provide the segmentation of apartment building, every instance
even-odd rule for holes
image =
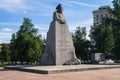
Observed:
[[[97,25],[101,24],[101,23],[102,18],[109,17],[110,17],[110,15],[108,11],[108,9],[111,7],[107,5],[108,6],[101,6],[97,9],[99,10],[95,10],[91,13],[93,13],[93,25],[91,26],[90,33],[89,38],[90,36],[90,41],[94,41],[93,39],[94,35],[93,37],[92,32],[94,32],[94,26]]]
[[[108,11],[108,9],[111,7],[109,6],[102,6],[97,9],[99,10],[94,10],[93,13],[93,25],[99,25],[101,22],[102,18],[109,17],[110,17],[110,15]]]

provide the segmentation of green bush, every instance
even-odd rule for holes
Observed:
[[[0,64],[0,67],[5,67],[7,65],[3,64]]]

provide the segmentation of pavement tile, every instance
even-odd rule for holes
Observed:
[[[0,69],[0,80],[120,80],[120,69],[115,69],[99,70],[90,71],[74,72],[65,73],[53,74],[40,74],[25,72],[18,71],[12,70],[8,70]]]

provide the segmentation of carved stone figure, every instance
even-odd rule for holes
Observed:
[[[60,3],[56,8],[56,10],[58,11],[54,12],[53,19],[53,21],[57,21],[61,24],[64,24],[66,21],[63,14],[62,13],[63,9]]]
[[[72,36],[68,29],[68,28],[64,15],[62,13],[63,9],[60,3],[56,8],[57,11],[54,12],[53,17],[53,21],[51,22],[49,30],[47,34],[46,45],[46,47],[41,59],[40,63],[42,64],[40,65],[67,65],[80,64],[80,60],[76,58],[75,52],[72,39]]]

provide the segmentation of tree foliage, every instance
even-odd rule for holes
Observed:
[[[83,59],[87,59],[88,57],[88,46],[89,48],[88,44],[89,46],[89,42],[90,41],[86,40],[86,28],[84,27],[77,27],[75,31],[75,33],[73,33],[73,40],[75,48],[75,52],[77,57]]]
[[[103,18],[103,19],[100,25],[98,25],[94,26],[94,30],[96,31],[93,32],[94,38],[97,43],[96,44],[97,52],[101,52],[106,54],[106,56],[110,56],[113,48],[114,46],[114,42],[113,38],[112,27],[110,22],[108,18]]]
[[[120,0],[113,0],[113,9],[110,10],[110,14],[113,15],[113,18],[111,18],[112,26],[113,30],[113,34],[115,45],[114,49],[113,47],[114,58],[116,59],[120,59]]]
[[[10,51],[9,46],[5,45],[7,44],[2,44],[2,46],[0,54],[0,59],[3,63],[4,62],[10,61],[11,57],[10,55]]]
[[[41,35],[38,35],[38,29],[35,28],[33,24],[32,24],[30,19],[28,18],[24,18],[23,24],[19,27],[21,28],[16,33],[12,34],[11,45],[12,53],[11,57],[12,55],[12,60],[23,62],[25,61],[30,62],[39,62],[43,49],[43,43],[41,39]]]
[[[114,19],[119,20],[120,20],[120,0],[113,0],[112,4],[113,2],[113,6],[114,8],[110,10],[110,14],[112,15]]]
[[[110,18],[106,18],[102,19],[102,21],[100,25],[96,26],[95,27],[95,32],[93,33],[95,37],[95,39],[97,42],[96,46],[98,50],[99,51],[103,52],[107,55],[111,55],[109,54],[112,53],[112,57],[115,59],[120,59],[120,0],[113,0],[113,9],[110,9],[108,10],[111,16]]]

